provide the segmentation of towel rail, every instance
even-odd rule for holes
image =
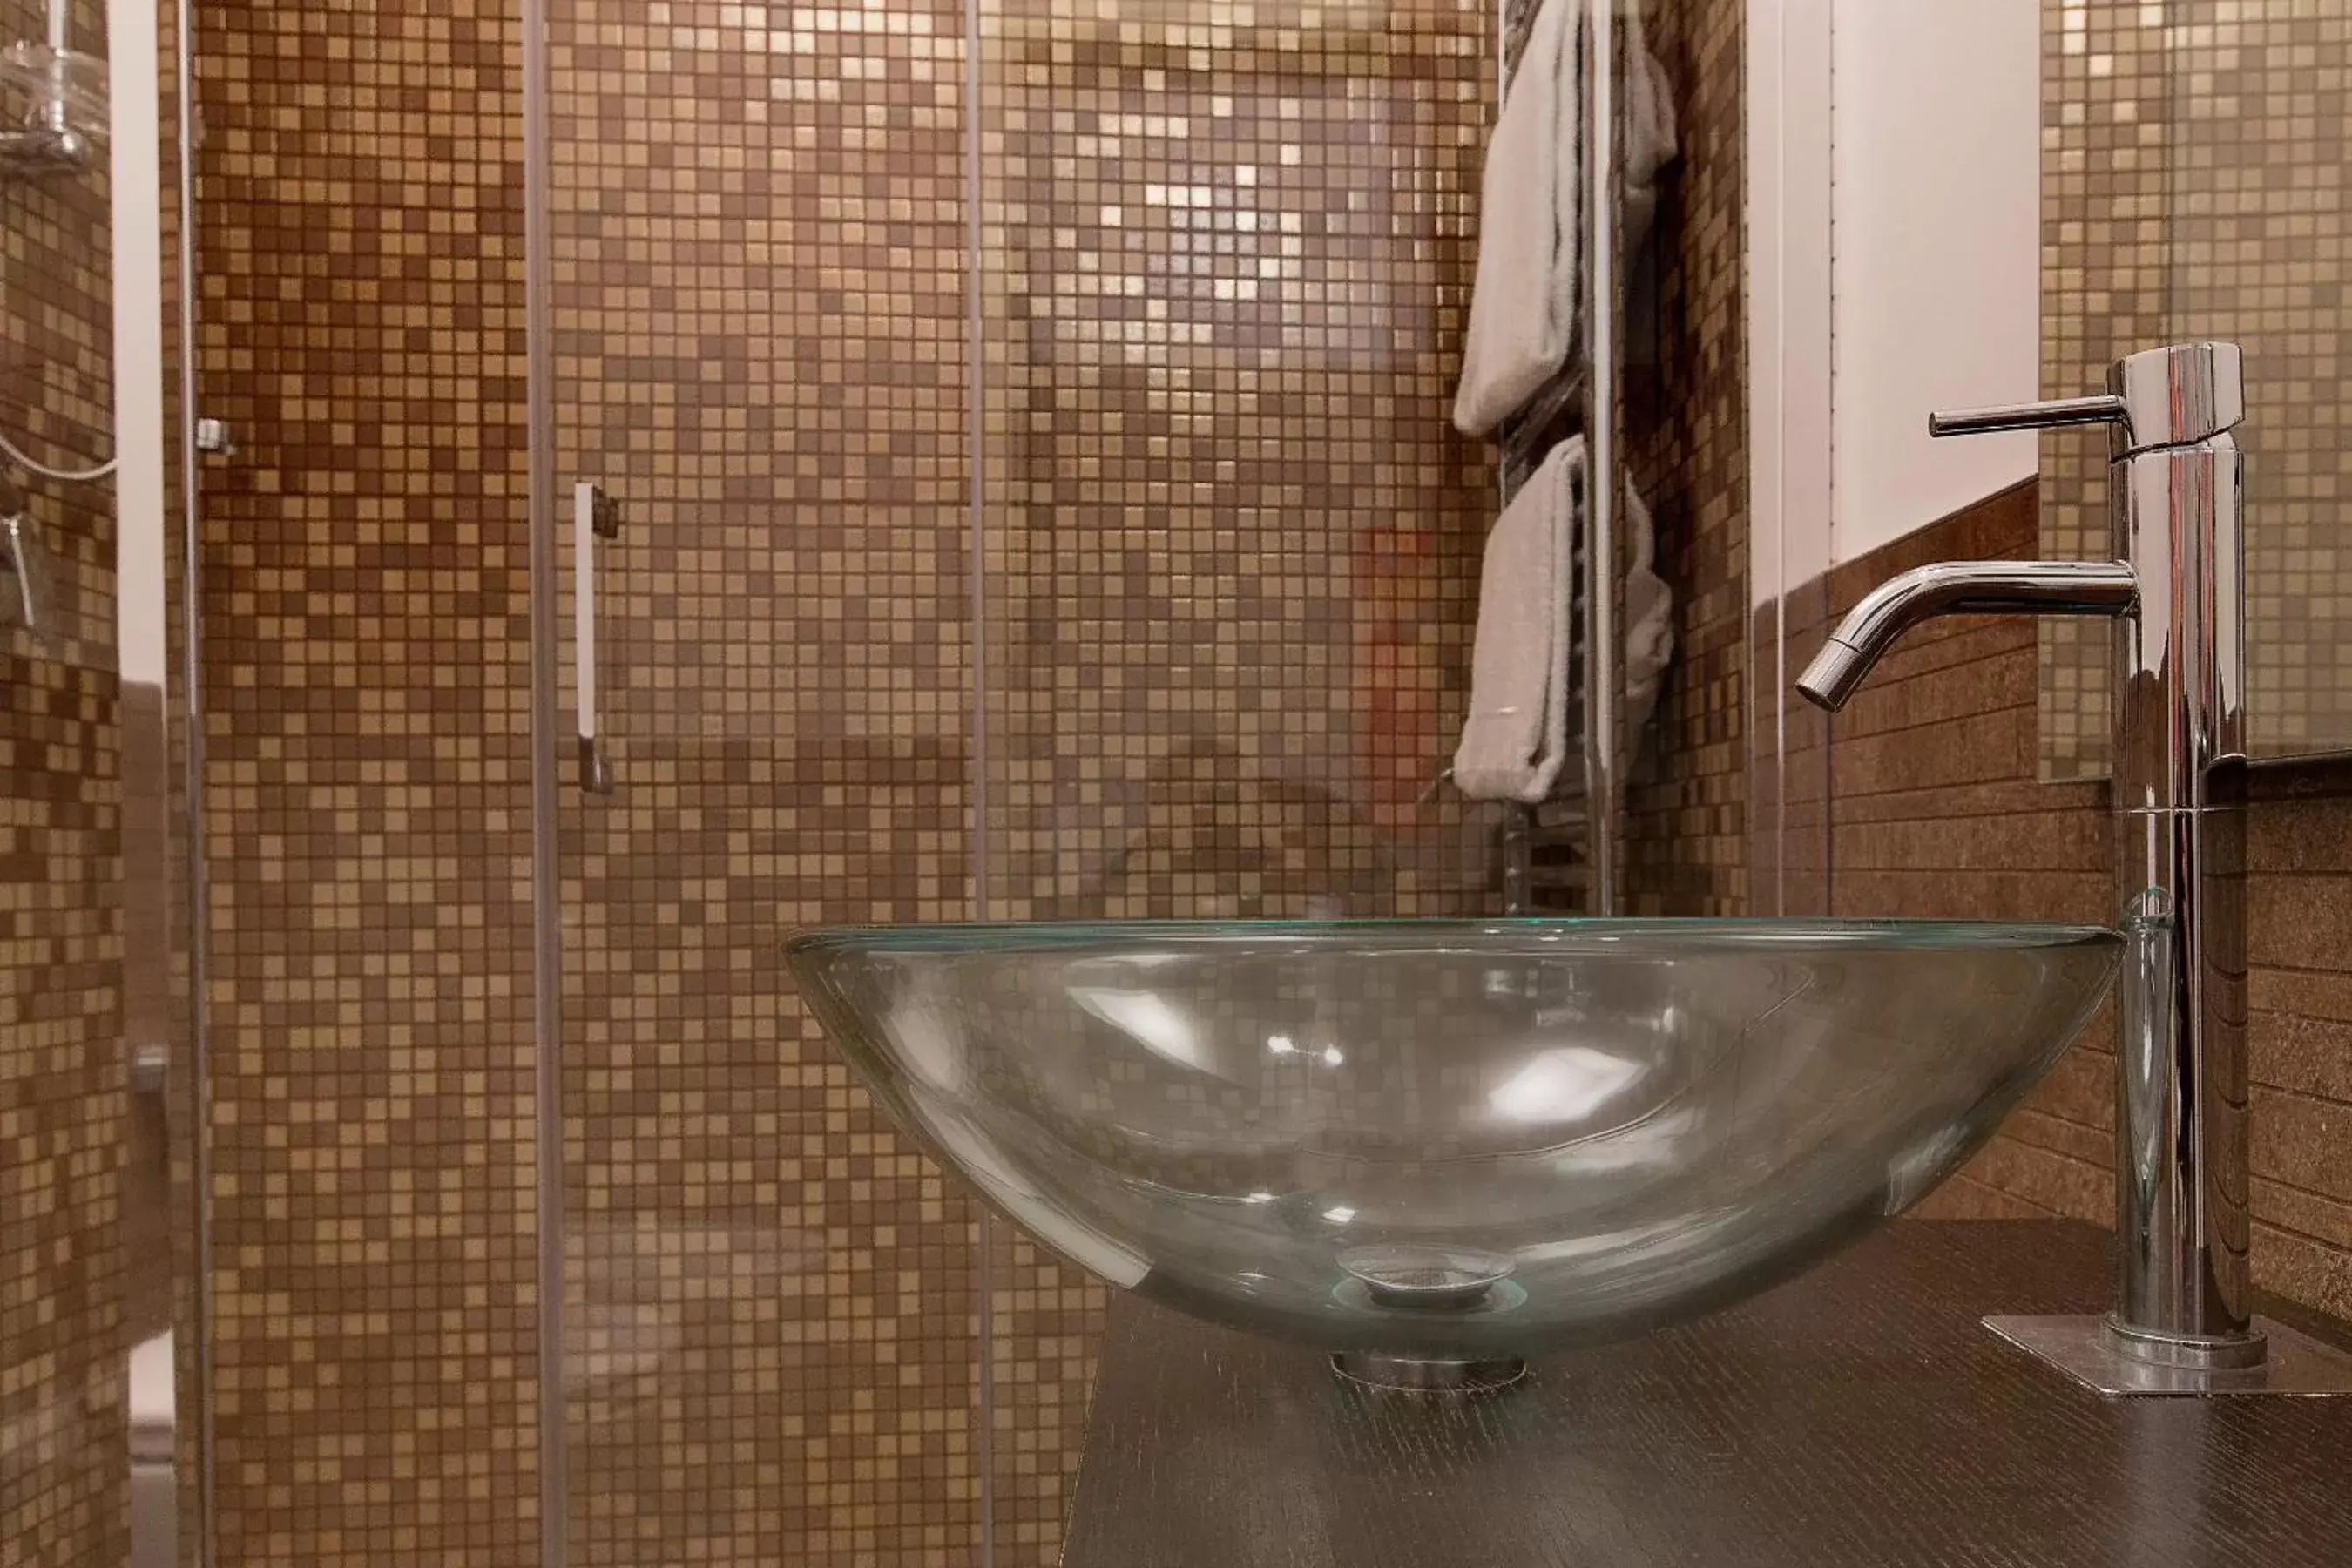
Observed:
[[[1571,362],[1505,426],[1498,465],[1501,499],[1507,504],[1552,447],[1581,427],[1590,446],[1591,475],[1571,608],[1572,628],[1564,678],[1581,692],[1582,776],[1569,779],[1552,800],[1538,806],[1507,805],[1502,833],[1502,888],[1506,915],[1532,913],[1546,894],[1580,894],[1583,912],[1600,917],[1616,913],[1622,788],[1615,735],[1622,680],[1617,608],[1616,302],[1619,186],[1615,119],[1615,0],[1561,0],[1587,6],[1587,89],[1580,98],[1584,125],[1585,298]],[[1532,28],[1541,0],[1499,0],[1498,95]]]

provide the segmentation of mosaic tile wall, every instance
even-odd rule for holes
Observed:
[[[1488,868],[1456,799],[1420,803],[1458,736],[1481,549],[1496,501],[1485,448],[1453,435],[1447,417],[1473,258],[1476,187],[1494,64],[1483,12],[1425,1],[1326,8],[1304,29],[1247,7],[1065,1],[982,13],[988,440],[983,458],[991,573],[994,911],[1013,916],[1446,912],[1482,897]]]
[[[1906,636],[1846,709],[1832,719],[1833,914],[2098,922],[2111,918],[2111,831],[2103,784],[2042,783],[2036,775],[2034,622],[2021,618],[1961,618],[1932,623]],[[2352,801],[2258,803],[2250,820],[2253,1265],[2256,1285],[2336,1316],[2352,1315],[2352,1161],[2340,1132],[2352,1104]],[[1916,1211],[1941,1217],[2025,1217],[2053,1214],[2112,1223],[2114,1026],[2111,1013],[2092,1028],[1982,1153]],[[2033,485],[2015,489],[1832,571],[1827,587],[1832,615],[1892,574],[1936,560],[2013,557],[2032,546],[2040,521]]]
[[[552,16],[560,479],[599,479],[623,506],[623,535],[601,552],[601,729],[619,787],[608,797],[564,791],[567,1548],[573,1563],[786,1563],[970,1565],[981,1551],[979,1218],[971,1203],[876,1113],[802,1007],[781,963],[784,937],[804,924],[969,919],[971,908],[968,385],[961,8],[906,0],[871,10],[766,10],[698,0],[651,13],[633,0],[559,0]]]
[[[0,1560],[31,1568],[114,1568],[128,1553],[124,1195],[127,1087],[121,1051],[121,721],[112,621],[114,531],[108,489],[36,479],[0,463],[0,513],[22,510],[50,561],[49,637],[37,641],[19,629],[14,577],[0,583]],[[47,465],[79,468],[102,460],[110,447],[112,348],[108,188],[102,171],[0,193],[0,430]],[[0,6],[0,42],[46,36],[46,6],[13,0]],[[81,0],[71,17],[76,46],[100,49],[102,5]]]
[[[776,981],[774,942],[793,923],[968,914],[968,528],[961,12],[911,8],[879,30],[826,24],[763,39],[731,11],[676,15],[664,31],[584,5],[558,13],[565,474],[606,478],[631,517],[605,567],[605,730],[622,792],[568,808],[580,849],[572,1075],[572,1542],[606,1561],[808,1541],[910,1561],[968,1558],[985,1464],[998,1562],[1052,1560],[1090,1380],[1097,1292],[991,1226],[992,1426],[972,1447],[975,1220],[871,1115]],[[995,913],[1463,909],[1484,897],[1487,832],[1457,807],[1413,805],[1450,748],[1490,485],[1482,454],[1446,433],[1486,58],[1476,16],[1366,10],[1291,36],[1176,14],[1012,15],[982,12],[987,666]],[[891,1461],[780,1512],[772,1495],[877,1431]],[[711,1280],[782,1279],[797,1354],[777,1360],[772,1322]],[[715,1422],[740,1432],[726,1463],[683,1464],[677,1444]],[[709,828],[713,853],[679,892],[679,813]],[[845,1157],[905,1197],[817,1179]],[[710,1369],[665,1404],[653,1379],[662,1364]],[[666,1287],[649,1255],[684,1247],[704,1258]],[[711,211],[709,250],[677,251],[680,224]],[[800,1142],[737,1110],[764,1094]],[[685,1150],[683,1171],[643,1152],[660,1131]],[[683,110],[646,120],[646,83]],[[812,236],[813,209],[853,226]]]
[[[2041,385],[2046,396],[2076,395],[2103,388],[2106,366],[2121,354],[2166,342],[2166,69],[2161,26],[2148,25],[2151,7],[2121,0],[2043,0]],[[2053,781],[2104,776],[2110,741],[2109,635],[2091,623],[2053,616],[2042,621],[2038,707],[2042,776]],[[2111,554],[2105,440],[2078,429],[2045,434],[2041,441],[2042,552],[2054,558],[2095,558]]]
[[[342,1568],[415,1563],[508,1568],[532,1561],[539,1538],[529,787],[522,205],[515,8],[486,0],[428,0],[394,9],[333,0],[325,5],[199,7],[204,326],[198,348],[207,407],[238,432],[239,457],[208,469],[204,562],[215,1185],[215,1407],[221,1562]]]
[[[2243,344],[2248,379],[2250,705],[2253,749],[2270,755],[2352,747],[2352,638],[2340,634],[2352,607],[2352,554],[2337,542],[2352,483],[2352,458],[2336,416],[2352,391],[2341,304],[2352,250],[2346,195],[2347,112],[2352,112],[2352,16],[2297,0],[2193,0],[2161,7],[2127,0],[2051,0],[2045,6],[2043,385],[2052,396],[2095,388],[2112,357],[2161,342],[2215,336]],[[2103,775],[2108,745],[2106,639],[2085,626],[2052,621],[2042,631],[2042,771],[2053,779]],[[2078,434],[2044,438],[2044,546],[2051,554],[2090,555],[2107,549],[2104,444]]]
[[[1496,493],[1486,450],[1454,436],[1448,416],[1472,266],[1477,185],[1494,75],[1486,11],[1420,0],[1323,7],[1306,24],[1280,8],[1105,0],[982,6],[984,500],[988,574],[990,913],[1013,918],[1448,914],[1490,908],[1495,812],[1430,790],[1459,734],[1480,557]],[[1001,1562],[1049,1562],[1055,1556],[1100,1330],[1102,1290],[1000,1225],[992,1230],[994,1530]]]
[[[1727,917],[1748,912],[1746,686],[1749,642],[1747,367],[1744,310],[1745,10],[1736,0],[1663,0],[1649,10],[1650,40],[1674,86],[1683,155],[1667,173],[1654,231],[1655,322],[1628,322],[1628,342],[1655,339],[1657,365],[1627,375],[1627,467],[1654,510],[1661,574],[1676,592],[1675,652],[1649,740],[1637,756],[1628,795],[1627,914]],[[1639,310],[1647,294],[1637,288],[1628,296]]]
[[[1245,8],[982,9],[976,62],[955,5],[782,14],[562,0],[555,9],[559,479],[603,480],[626,519],[601,567],[602,725],[618,793],[564,797],[567,1539],[580,1562],[825,1561],[1052,1561],[1090,1379],[1099,1295],[971,1207],[875,1117],[802,1014],[776,959],[791,926],[830,921],[993,914],[1456,913],[1491,901],[1492,815],[1421,797],[1457,731],[1492,469],[1447,424],[1493,66],[1486,16],[1420,0],[1261,21]],[[507,24],[443,0],[370,54],[354,12],[244,16],[207,23],[208,371],[250,447],[215,497],[215,839],[241,846],[217,921],[224,1536],[250,1558],[490,1560],[534,1536],[524,805],[518,176]],[[981,363],[969,360],[962,120],[967,64],[982,83]],[[1737,261],[1710,250],[1690,319],[1714,365],[1736,337]],[[1684,449],[1737,474],[1735,417],[1719,399],[1690,417]],[[488,1166],[469,1208],[420,1167],[456,1150]],[[1702,57],[1719,88],[1738,68],[1718,16]],[[459,1505],[431,1488],[462,1462],[477,1479]],[[1726,246],[1736,184],[1704,195]],[[1728,561],[1738,505],[1706,510]],[[973,371],[985,391],[979,451],[967,437]],[[424,171],[463,153],[454,197]],[[983,574],[971,577],[973,459]]]

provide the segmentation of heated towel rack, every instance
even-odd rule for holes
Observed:
[[[1551,799],[1533,805],[1508,805],[1502,829],[1502,897],[1507,916],[1572,909],[1591,915],[1615,914],[1619,901],[1618,829],[1622,814],[1618,700],[1622,683],[1615,573],[1619,482],[1616,446],[1618,215],[1621,195],[1617,150],[1615,0],[1568,0],[1587,6],[1582,197],[1584,297],[1575,348],[1566,367],[1503,426],[1498,471],[1501,500],[1507,504],[1555,444],[1581,429],[1588,443],[1588,492],[1574,557],[1567,679],[1576,684],[1583,768],[1567,772]],[[1541,0],[1501,0],[1496,85],[1503,91],[1533,26]]]

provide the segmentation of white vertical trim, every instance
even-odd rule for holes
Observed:
[[[1832,0],[1748,0],[1748,295],[1750,350],[1752,603],[1761,605],[1818,574],[1829,564],[1833,460]]]
[[[1832,559],[1848,563],[2035,474],[2039,445],[2031,432],[1935,441],[1925,426],[1930,409],[2032,401],[2039,395],[2041,22],[2039,0],[1834,0],[1833,227],[1836,247],[1834,417],[1836,434]]]
[[[1746,183],[1748,206],[1747,300],[1750,422],[1750,607],[1766,624],[1748,627],[1749,645],[1760,662],[1747,682],[1750,796],[1773,815],[1749,842],[1769,837],[1770,865],[1751,867],[1750,913],[1787,914],[1789,692],[1787,595],[1825,572],[1830,563],[1833,495],[1832,0],[1748,0]]]
[[[122,682],[163,688],[168,673],[165,584],[166,437],[165,420],[163,176],[162,163],[159,15],[152,0],[107,0],[108,32],[114,362],[114,428],[117,550],[116,613],[118,667]]]

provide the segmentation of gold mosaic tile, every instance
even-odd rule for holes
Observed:
[[[2343,497],[2352,492],[2352,467],[2333,416],[2352,385],[2340,325],[2352,234],[2342,194],[2347,113],[2352,113],[2352,17],[2290,0],[2199,0],[2160,7],[2126,0],[2054,0],[2044,7],[2043,384],[2051,396],[2096,388],[2113,357],[2168,342],[2220,337],[2246,349],[2250,745],[2263,754],[2352,748],[2352,645],[2338,633],[2352,605],[2352,554],[2336,543]],[[2107,637],[2090,625],[2048,620],[2041,631],[2042,773],[2051,779],[2104,776],[2110,742]],[[2053,555],[2087,558],[2110,549],[2104,444],[2072,433],[2043,440],[2044,549]]]
[[[1492,46],[1479,13],[1402,5],[1328,10],[1297,29],[1244,7],[983,9],[983,274],[989,441],[982,460],[990,573],[992,904],[1007,916],[1439,912],[1484,897],[1487,866],[1455,800],[1419,804],[1458,731],[1480,551],[1495,501],[1486,450],[1454,436],[1446,421],[1469,276]]]
[[[2045,396],[2074,396],[2103,388],[2108,363],[2124,354],[2168,341],[2167,182],[2168,69],[2160,8],[2127,0],[2046,0],[2042,9],[2042,384]],[[2042,617],[2037,631],[2042,645],[2039,710],[2042,777],[2052,781],[2104,776],[2110,742],[2110,637],[2105,627],[2063,617]],[[2061,560],[2112,556],[2105,442],[2080,431],[2061,431],[2041,438],[2042,553]]]
[[[2175,8],[2170,29],[2167,314],[2175,337],[2231,339],[2244,345],[2248,384],[2247,605],[2250,743],[2259,754],[2352,749],[2352,548],[2343,543],[2345,510],[2352,501],[2352,459],[2336,411],[2352,402],[2352,355],[2345,332],[2347,285],[2352,285],[2352,214],[2345,200],[2347,121],[2352,121],[2352,16],[2338,7],[2281,0],[2194,0]]]

